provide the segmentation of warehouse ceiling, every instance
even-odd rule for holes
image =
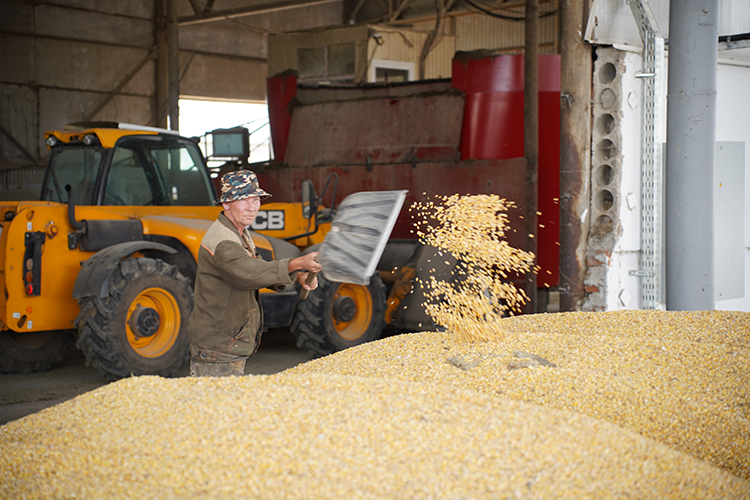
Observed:
[[[0,52],[0,169],[43,164],[47,154],[43,141],[44,131],[83,121],[116,121],[163,127],[168,127],[169,106],[166,98],[172,91],[168,84],[169,61],[178,61],[179,97],[232,101],[261,102],[265,100],[269,35],[336,26],[376,22],[411,27],[428,32],[434,29],[436,8],[443,18],[487,11],[496,19],[509,19],[517,33],[523,17],[523,1],[491,2],[487,0],[377,0],[131,0],[125,2],[102,2],[98,0],[3,0],[0,10],[0,40],[5,50]],[[175,35],[178,48],[176,59],[169,56],[168,28],[178,25]],[[557,2],[541,0],[542,5],[555,11]],[[440,26],[448,33],[452,28],[448,22]]]
[[[265,100],[269,35],[337,26],[372,24],[441,33],[454,38],[456,50],[495,49],[522,50],[524,1],[512,0],[131,0],[124,2],[103,2],[99,0],[3,0],[0,10],[0,41],[5,49],[0,52],[0,169],[43,164],[47,152],[43,142],[44,130],[58,128],[75,121],[107,120],[166,127],[168,112],[168,27],[176,25],[179,92],[180,97],[233,101],[260,102]],[[590,33],[592,43],[638,43],[637,32],[624,0],[594,0],[589,11],[596,14],[600,26]],[[743,55],[750,24],[750,10],[744,0],[722,0],[724,48],[736,48],[723,54]],[[540,0],[540,13],[550,27],[543,49],[548,53],[559,53],[560,0]],[[668,0],[651,0],[661,25]],[[469,24],[460,31],[461,19],[477,18]]]

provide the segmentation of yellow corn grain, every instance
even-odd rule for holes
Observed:
[[[528,315],[503,319],[498,325],[502,332],[493,340],[469,341],[451,333],[418,333],[391,337],[303,364],[287,371],[296,374],[324,373],[446,385],[578,413],[609,421],[722,468],[745,479],[750,479],[750,314],[718,311],[698,312],[622,311],[602,313],[567,313]],[[536,356],[556,366],[545,366],[529,356]]]
[[[487,361],[469,374],[451,373],[448,364],[439,362],[441,352],[431,354],[426,362],[444,369],[437,377],[463,387],[562,409],[569,409],[612,421],[750,479],[750,381],[747,350],[750,327],[747,313],[664,313],[626,312],[604,315],[560,315],[553,318],[538,315],[510,321],[501,317],[527,300],[524,294],[503,281],[507,269],[528,273],[533,255],[510,251],[504,240],[509,204],[495,196],[452,196],[412,206],[418,212],[421,241],[453,256],[465,264],[462,280],[440,281],[432,277],[424,286],[431,301],[425,308],[435,323],[451,331],[451,342],[485,341],[478,357]],[[525,354],[542,352],[557,359],[555,369],[517,370],[532,367],[539,356]],[[396,367],[399,379],[411,372]],[[417,367],[415,380],[424,380]],[[716,336],[717,325],[721,325],[722,333]]]
[[[497,324],[505,315],[520,311],[522,306],[528,299],[525,292],[506,280],[513,273],[524,274],[535,271],[533,254],[511,247],[505,238],[508,227],[508,212],[515,204],[495,195],[483,195],[465,196],[454,195],[450,196],[437,196],[435,201],[415,203],[411,209],[420,242],[453,256],[459,263],[449,280],[439,280],[432,276],[420,284],[427,298],[425,310],[435,323],[469,339],[484,339],[498,335]]]
[[[611,423],[566,410],[557,410],[439,384],[327,374],[285,374],[211,379],[142,377],[125,379],[0,427],[0,498],[70,498],[115,499],[156,498],[358,499],[431,498],[744,498],[750,483],[711,465]]]
[[[278,375],[212,379],[142,377],[122,380],[46,410],[0,427],[0,498],[90,498],[425,499],[750,498],[749,314],[720,312],[674,313],[657,312],[573,313],[505,318],[496,301],[499,297],[511,304],[525,300],[497,280],[506,272],[530,270],[532,256],[515,251],[500,242],[504,221],[496,197],[455,200],[434,209],[441,221],[457,218],[463,233],[442,232],[432,242],[467,263],[458,289],[438,282],[422,283],[435,293],[433,315],[448,331],[402,335],[367,344],[300,365]]]

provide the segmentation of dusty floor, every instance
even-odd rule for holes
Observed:
[[[0,374],[0,425],[50,407],[107,384],[107,380],[101,377],[96,370],[85,367],[83,354],[74,348],[63,362],[55,366],[50,371],[25,375]],[[288,330],[276,330],[265,333],[259,350],[246,364],[246,374],[271,374],[279,372],[310,360],[312,356],[297,348],[294,343],[294,338]],[[189,367],[186,363],[178,372],[178,376],[188,376]]]

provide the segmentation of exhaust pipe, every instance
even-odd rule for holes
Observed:
[[[81,231],[85,230],[85,225],[81,222],[77,221],[75,217],[75,203],[74,194],[70,185],[66,183],[65,190],[67,191],[68,195],[67,211],[70,224],[77,230]]]

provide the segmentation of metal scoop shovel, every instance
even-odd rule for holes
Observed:
[[[321,245],[317,259],[323,268],[322,272],[325,278],[335,282],[368,285],[387,243],[407,194],[408,190],[360,192],[347,196],[338,207],[330,229]],[[316,273],[309,273],[307,280],[308,285],[315,279]],[[300,299],[307,298],[308,290],[302,289],[300,293]]]

